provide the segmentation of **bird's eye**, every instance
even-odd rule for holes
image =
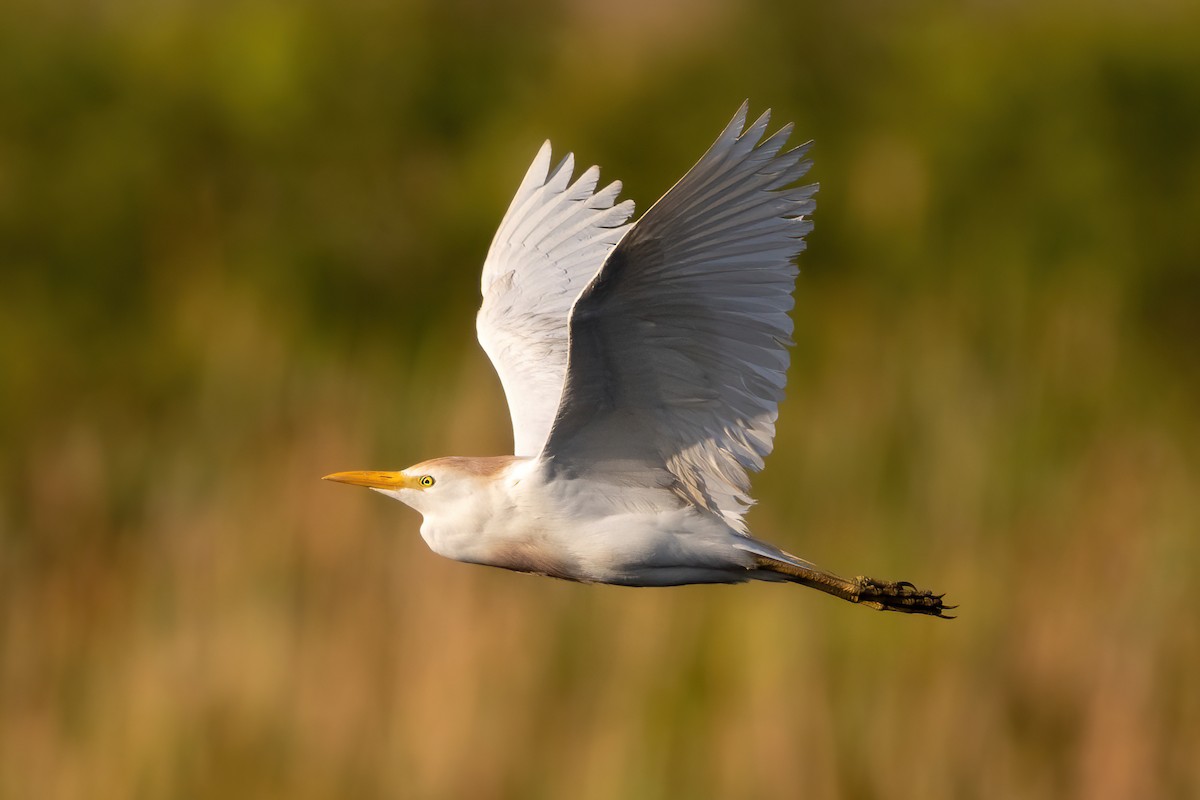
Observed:
[[[419,485],[424,488],[428,488],[433,486],[435,482],[434,478],[429,475],[424,475],[419,478]]]

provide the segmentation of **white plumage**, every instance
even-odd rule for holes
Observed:
[[[614,205],[622,185],[617,181],[596,193],[599,169],[592,166],[571,184],[574,159],[570,153],[550,173],[551,143],[545,142],[537,154],[496,233],[484,264],[481,285],[483,302],[477,318],[478,339],[496,367],[506,393],[513,422],[515,456],[535,456],[540,452],[555,416],[567,367],[567,320],[575,300],[628,227],[624,224],[634,210],[632,200]]]
[[[837,577],[750,535],[742,519],[750,504],[748,472],[760,470],[773,445],[778,407],[786,380],[797,257],[810,230],[816,184],[797,185],[809,168],[807,144],[785,151],[790,125],[765,138],[769,111],[747,128],[745,103],[700,161],[633,225],[631,201],[618,202],[619,181],[597,190],[599,170],[593,166],[574,179],[572,154],[552,168],[549,141],[538,151],[496,233],[483,267],[477,332],[502,381],[513,421],[514,457],[434,459],[397,472],[338,472],[329,479],[376,488],[423,513],[422,535],[433,550],[454,559],[587,582],[643,585],[784,580],[801,583],[871,607],[944,616],[941,597],[906,584]]]

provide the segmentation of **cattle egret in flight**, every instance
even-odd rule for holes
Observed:
[[[942,597],[904,582],[841,578],[751,535],[742,519],[750,505],[748,471],[759,471],[770,452],[788,367],[796,257],[805,247],[817,184],[797,185],[810,166],[804,146],[784,150],[791,125],[765,138],[769,111],[747,128],[745,103],[701,160],[634,224],[632,201],[617,202],[619,181],[597,190],[599,171],[594,165],[572,181],[574,162],[570,153],[552,168],[549,141],[540,148],[499,227],[484,262],[477,337],[499,373],[511,414],[515,456],[436,458],[399,471],[339,472],[326,479],[373,488],[422,513],[421,535],[432,550],[451,559],[576,581],[636,586],[787,580],[875,609],[945,616]]]

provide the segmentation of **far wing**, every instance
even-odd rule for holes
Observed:
[[[676,492],[744,531],[741,518],[750,503],[747,470],[760,470],[772,444],[788,366],[796,256],[804,249],[803,236],[810,231],[816,185],[794,186],[811,165],[802,158],[808,146],[782,152],[791,125],[762,141],[770,112],[744,131],[747,109],[745,104],[704,157],[628,231],[575,304],[570,321],[570,359],[563,399],[543,455],[561,468],[579,472],[607,469],[615,474],[644,469],[669,471]]]
[[[484,265],[481,286],[483,302],[477,317],[477,335],[501,379],[512,417],[515,456],[534,456],[542,449],[559,403],[567,363],[567,322],[572,305],[627,228],[624,224],[634,210],[631,200],[614,205],[622,185],[617,181],[596,192],[599,170],[594,165],[572,182],[574,159],[570,153],[550,171],[551,146],[548,140],[540,149],[521,184],[493,240]]]

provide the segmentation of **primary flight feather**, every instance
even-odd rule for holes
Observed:
[[[811,226],[816,184],[798,185],[808,169],[807,144],[785,150],[790,124],[766,137],[770,111],[748,127],[746,103],[696,165],[632,225],[633,202],[618,202],[619,181],[598,189],[599,170],[592,166],[575,179],[572,154],[552,168],[549,141],[538,151],[497,231],[483,266],[478,337],[500,376],[513,420],[514,456],[437,458],[397,472],[341,472],[327,479],[374,488],[423,513],[422,537],[435,552],[453,559],[579,581],[644,586],[771,580],[796,582],[878,609],[946,616],[942,597],[901,582],[840,578],[751,535],[742,518],[750,504],[748,471],[759,471],[771,449],[788,366],[796,260]]]

